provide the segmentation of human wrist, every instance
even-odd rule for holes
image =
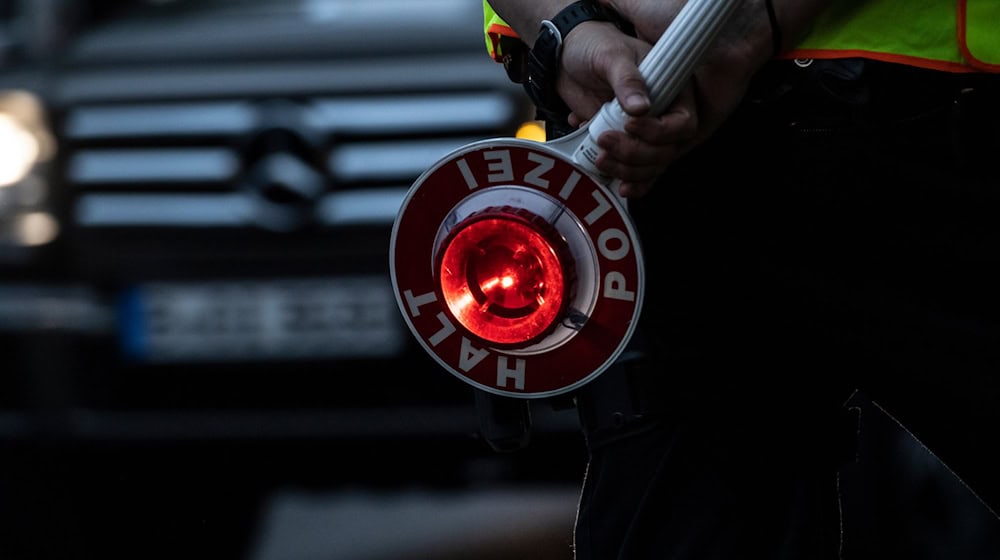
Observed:
[[[781,29],[782,53],[794,49],[800,40],[805,37],[820,14],[836,1],[834,0],[772,0],[777,21]]]
[[[539,109],[559,120],[564,119],[570,112],[557,88],[558,77],[561,72],[564,47],[569,39],[580,34],[574,31],[582,26],[595,25],[605,25],[619,33],[623,31],[632,32],[631,25],[616,14],[608,10],[594,0],[577,0],[567,5],[551,18],[542,21],[534,43],[528,53],[526,91]]]
[[[765,8],[768,17],[772,40],[772,57],[777,57],[783,50],[783,34],[781,24],[777,17],[776,11],[773,0],[764,0]]]
[[[741,54],[744,62],[749,61],[755,66],[759,66],[793,49],[799,40],[806,35],[812,24],[822,11],[832,4],[834,0],[753,0],[744,4],[733,16],[723,33],[723,38],[737,51]]]
[[[727,64],[732,68],[745,68],[750,75],[774,57],[776,48],[774,30],[767,6],[768,0],[752,0],[736,10],[720,33],[715,51],[718,62]],[[775,23],[781,25],[775,8]]]

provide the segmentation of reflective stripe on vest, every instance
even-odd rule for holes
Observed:
[[[836,3],[819,18],[808,35],[791,51],[784,54],[782,58],[828,58],[861,57],[953,72],[1000,72],[1000,0],[874,0],[866,2],[854,1]]]
[[[517,33],[498,16],[489,4],[487,0],[483,0],[484,29],[487,51],[494,61],[498,62],[502,62],[503,54],[501,49],[500,40],[501,36],[505,36],[514,38],[518,38]]]

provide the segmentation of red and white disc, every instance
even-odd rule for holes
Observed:
[[[623,350],[636,327],[644,289],[643,263],[635,229],[618,197],[547,145],[516,139],[493,139],[467,145],[436,164],[416,181],[403,203],[391,234],[390,267],[396,298],[406,322],[423,347],[449,372],[477,388],[499,395],[529,398],[554,396],[578,388],[606,370]]]

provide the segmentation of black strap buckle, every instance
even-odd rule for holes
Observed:
[[[571,111],[559,95],[556,88],[557,77],[559,73],[563,39],[578,25],[587,21],[604,21],[613,23],[624,32],[635,36],[634,26],[614,11],[593,0],[578,0],[564,8],[550,20],[543,21],[534,45],[527,54],[526,77],[522,82],[528,95],[538,110],[538,118],[547,122],[556,130],[564,133],[569,130],[566,120]]]

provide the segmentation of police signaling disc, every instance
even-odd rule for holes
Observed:
[[[478,388],[495,394],[528,398],[557,396],[587,383],[610,366],[624,348],[636,327],[644,290],[642,258],[636,232],[621,201],[604,186],[546,144],[516,139],[493,139],[464,146],[436,164],[419,178],[406,196],[391,234],[390,268],[397,301],[407,323],[422,346],[450,373]]]

